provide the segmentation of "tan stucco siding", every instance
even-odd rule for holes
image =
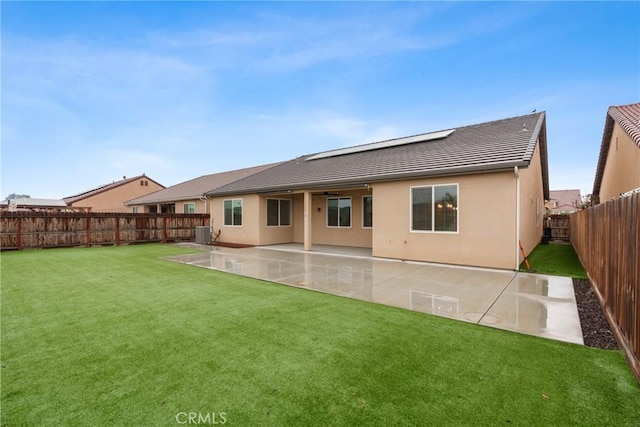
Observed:
[[[124,205],[125,201],[131,200],[162,189],[163,187],[148,179],[142,178],[141,179],[129,182],[75,202],[70,206],[77,207],[90,207],[92,212],[130,212],[131,208]],[[141,185],[140,181],[146,181],[148,185]]]
[[[327,197],[320,194],[312,196],[312,244],[319,244],[371,248],[372,242],[372,229],[363,227],[362,220],[363,196],[373,194],[369,189],[344,191],[346,190],[327,191],[331,194],[339,194],[339,197],[350,197],[352,201],[351,222],[351,227],[343,228],[327,227]],[[303,194],[297,194],[294,199],[294,217],[293,242],[304,243],[304,215]],[[375,198],[372,203],[375,205]]]
[[[497,172],[493,173],[374,184],[373,189],[374,200],[373,209],[373,255],[381,257],[508,269],[513,269],[515,264],[516,192],[515,176],[513,172]],[[422,232],[412,232],[410,222],[410,191],[411,186],[438,185],[443,184],[458,184],[458,205],[459,225],[457,233]]]
[[[522,243],[525,253],[528,254],[539,244],[543,233],[545,208],[544,205],[544,195],[541,168],[541,159],[540,155],[539,144],[537,144],[533,157],[528,167],[519,169],[520,177],[520,234],[519,238]],[[518,253],[520,263],[523,259],[522,254]]]
[[[259,245],[259,227],[260,197],[257,195],[243,195],[239,196],[213,198],[210,204],[213,229],[215,234],[221,229],[219,240],[221,242],[255,245]],[[238,226],[234,226],[224,225],[224,200],[232,200],[237,199],[242,200],[242,225]]]
[[[269,245],[285,243],[289,243],[293,241],[293,211],[291,214],[291,225],[287,226],[267,226],[267,203],[268,199],[283,199],[290,200],[292,205],[291,209],[293,210],[293,196],[270,196],[268,197],[260,197],[259,204],[259,208],[257,212],[259,225],[259,230],[258,245]]]
[[[312,201],[312,219],[313,223],[312,234],[312,244],[318,244],[344,246],[361,247],[370,248],[372,244],[372,230],[362,226],[362,214],[363,196],[373,194],[368,190],[359,190],[355,191],[341,191],[329,192],[335,194],[339,194],[339,197],[346,197],[351,198],[351,227],[331,227],[327,225],[327,197],[320,195],[313,196]],[[375,197],[373,203],[375,206]]]
[[[621,194],[640,187],[640,147],[637,146],[620,126],[616,123],[614,126],[611,139],[607,158],[600,189],[599,196],[601,202],[616,198]]]

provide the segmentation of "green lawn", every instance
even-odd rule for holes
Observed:
[[[572,277],[579,279],[587,279],[587,275],[577,256],[573,247],[569,244],[539,244],[528,257],[531,268],[536,270],[537,273]],[[526,266],[524,262],[520,266],[520,271],[526,271]]]
[[[384,306],[283,286],[161,260],[161,256],[184,253],[184,249],[162,245],[42,250],[2,253],[1,326],[1,379],[2,425],[57,425],[74,426],[185,425],[191,412],[203,423],[243,426],[276,425],[637,425],[640,415],[640,389],[620,353],[527,336]]]

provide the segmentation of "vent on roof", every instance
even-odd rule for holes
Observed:
[[[456,129],[447,130],[406,137],[389,140],[368,144],[323,152],[312,156],[307,159],[307,161],[344,155],[375,150],[414,143],[446,138],[453,133]]]

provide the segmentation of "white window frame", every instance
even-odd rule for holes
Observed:
[[[139,207],[136,206],[132,207],[132,213],[138,213],[138,208]]]
[[[242,227],[244,222],[243,207],[244,209],[243,198],[235,198],[233,199],[224,199],[222,204],[223,204],[222,208],[223,224],[224,227]],[[233,209],[233,202],[238,201],[240,202],[240,214],[241,224],[237,225],[233,224],[234,220]],[[231,202],[231,214],[232,224],[226,224],[225,205],[226,202]]]
[[[363,229],[372,229],[373,227],[373,210],[371,213],[371,226],[365,226],[365,199],[369,198],[370,200],[371,198],[372,208],[373,206],[373,196],[371,195],[364,195],[362,198],[362,220],[361,225]]]
[[[183,213],[185,214],[189,214],[196,213],[196,209],[195,202],[186,202],[188,203],[183,203]],[[190,212],[191,209],[186,208],[188,207],[192,207],[192,212]]]
[[[447,234],[460,234],[460,200],[459,183],[445,183],[443,184],[429,184],[413,186],[410,186],[409,191],[409,229],[410,233]],[[456,219],[456,231],[445,231],[435,230],[435,206],[434,195],[436,187],[441,187],[443,186],[456,186],[456,192],[457,204],[456,208],[457,212]],[[431,230],[413,230],[413,190],[420,188],[428,188],[429,186],[432,190],[432,205],[431,226]]]
[[[266,216],[267,214],[266,221],[267,227],[292,227],[292,206],[293,204],[291,199],[283,198],[267,198],[266,205]],[[269,200],[274,200],[278,202],[278,225],[269,225],[269,210],[268,206],[269,204]],[[281,223],[281,219],[282,201],[285,201],[289,202],[289,206],[288,213],[289,224],[283,225]]]
[[[326,227],[335,229],[342,228],[352,228],[353,220],[353,204],[352,197],[348,196],[344,197],[337,196],[335,197],[327,197],[326,202],[326,213],[325,217],[326,221]],[[348,199],[350,203],[349,218],[349,226],[340,226],[340,199]],[[338,200],[338,225],[329,225],[329,200]]]

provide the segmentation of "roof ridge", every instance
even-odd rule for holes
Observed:
[[[340,148],[327,150],[308,154],[300,156],[297,158],[312,157],[322,154],[354,148],[365,147],[369,145],[381,144],[398,140],[408,139],[440,133],[452,130],[454,131],[493,124],[508,121],[533,115],[546,115],[546,111],[539,112],[535,112],[496,120],[491,120],[484,122],[461,126],[454,126],[436,130],[391,138],[352,145]]]
[[[110,188],[114,188],[142,178],[147,178],[159,185],[164,187],[156,181],[150,178],[143,173],[143,174],[135,176],[130,178],[126,178],[121,180],[99,186],[87,191],[82,192],[71,196],[65,197],[63,199],[66,203],[75,202],[83,199],[92,195],[98,194]]]

